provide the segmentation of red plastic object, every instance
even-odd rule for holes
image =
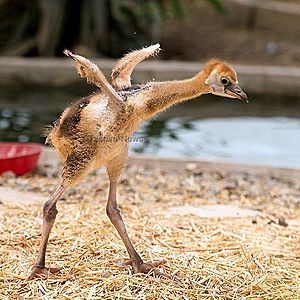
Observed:
[[[12,143],[0,142],[0,174],[7,171],[11,171],[18,176],[30,172],[36,167],[37,161],[42,149],[41,145],[33,143]]]

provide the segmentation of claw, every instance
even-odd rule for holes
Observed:
[[[169,275],[165,273],[163,273],[156,269],[154,269],[153,272],[155,276],[156,277],[160,277],[164,278],[173,279],[172,276]]]
[[[34,267],[30,275],[28,276],[27,281],[32,280],[35,278],[58,279],[62,279],[67,280],[71,278],[73,277],[69,275],[65,276],[60,276],[54,275],[59,272],[62,268],[48,268],[44,267],[42,268],[38,267]]]
[[[133,260],[117,261],[116,260],[116,265],[121,267],[125,267],[127,269],[131,269],[135,274],[138,273],[142,273],[146,274],[150,273],[156,277],[162,277],[170,279],[172,279],[173,278],[169,275],[161,272],[156,268],[166,263],[166,260],[162,259],[164,260],[160,260],[152,262],[144,262],[140,264],[136,264]]]
[[[147,262],[148,265],[149,263],[153,265],[152,266],[155,268],[160,266],[161,265],[165,264],[167,261],[163,259],[161,260],[155,261],[152,263],[151,262]]]
[[[130,271],[130,270],[132,267],[132,260],[116,260],[115,263],[115,265],[119,267],[124,268],[129,271]]]

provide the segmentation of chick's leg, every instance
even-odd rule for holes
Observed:
[[[57,268],[45,268],[45,257],[47,245],[50,233],[56,218],[57,212],[56,204],[58,200],[65,190],[65,186],[64,188],[61,184],[49,199],[45,202],[43,206],[43,219],[42,236],[38,253],[32,272],[28,278],[30,280],[37,276],[38,277],[52,277],[54,272],[55,273],[60,270]]]
[[[133,273],[147,273],[153,269],[154,274],[159,275],[166,277],[170,277],[154,269],[165,262],[164,260],[159,261],[151,263],[152,262],[144,262],[133,246],[130,240],[123,220],[117,205],[117,190],[118,180],[125,163],[126,155],[122,155],[111,162],[107,167],[108,174],[110,179],[109,193],[107,205],[106,210],[109,218],[117,230],[126,248],[130,258],[129,262],[124,263],[124,266],[128,265],[132,267]]]

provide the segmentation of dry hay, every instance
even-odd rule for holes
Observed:
[[[41,227],[41,204],[22,205],[3,202],[0,206],[0,299],[259,299],[300,299],[300,239],[299,188],[296,184],[272,178],[261,178],[243,174],[229,174],[192,172],[184,169],[181,173],[164,173],[160,171],[131,166],[127,168],[120,186],[119,196],[122,212],[131,237],[138,250],[147,261],[164,258],[168,261],[160,270],[173,276],[174,280],[153,277],[149,275],[131,275],[129,271],[118,266],[117,261],[127,257],[123,244],[105,214],[105,197],[107,186],[107,180],[100,183],[99,176],[91,175],[87,181],[70,190],[69,195],[59,203],[59,214],[50,238],[47,259],[47,266],[62,266],[61,277],[70,275],[72,279],[48,280],[37,279],[30,282],[25,281],[37,253]],[[167,212],[169,208],[184,203],[196,205],[211,203],[233,203],[243,207],[251,207],[261,212],[257,218],[228,218],[220,220],[200,218],[194,215],[184,216],[172,215]],[[13,179],[0,179],[0,184],[12,187],[16,189],[49,195],[54,188],[55,180],[37,176]]]

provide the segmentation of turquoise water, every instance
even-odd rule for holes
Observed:
[[[252,102],[248,105],[234,101],[217,97],[210,97],[206,96],[175,107],[162,114],[155,119],[144,124],[135,135],[138,141],[130,143],[130,153],[134,152],[166,157],[189,157],[236,162],[252,163],[277,166],[300,167],[300,99],[290,98],[251,96]],[[30,90],[25,93],[16,93],[12,91],[0,97],[0,141],[41,142],[45,141],[41,136],[43,126],[51,123],[58,118],[60,113],[67,104],[80,96],[80,92],[44,90],[34,91]]]
[[[232,118],[212,118],[196,120],[192,120],[181,118],[172,118],[165,120],[164,126],[159,135],[150,136],[146,134],[144,143],[132,143],[131,151],[166,157],[190,157],[212,159],[233,162],[241,162],[288,167],[300,167],[300,119],[284,117],[234,117]],[[147,133],[147,127],[145,129]]]

